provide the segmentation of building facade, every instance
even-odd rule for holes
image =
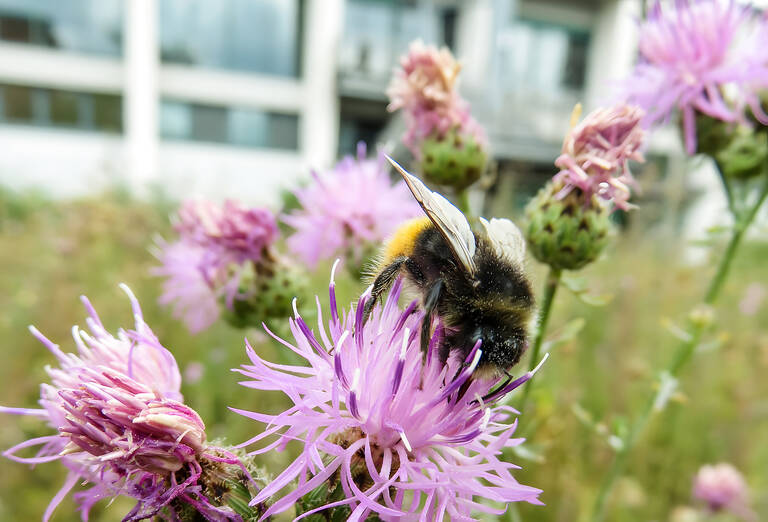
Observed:
[[[91,0],[0,0],[0,142],[4,151],[0,156],[0,183],[13,187],[38,187],[55,196],[69,196],[98,191],[115,184],[125,184],[140,193],[159,185],[171,196],[180,198],[203,194],[216,198],[236,195],[255,202],[272,202],[281,187],[288,187],[311,166],[327,165],[335,158],[337,129],[334,57],[339,24],[337,0]]]
[[[586,110],[611,100],[611,84],[632,69],[636,48],[636,21],[641,15],[641,0],[216,0],[0,0],[0,184],[14,188],[37,187],[56,197],[80,196],[122,183],[141,195],[158,186],[175,200],[200,195],[216,199],[234,196],[253,203],[278,204],[281,190],[308,176],[310,169],[327,167],[341,154],[352,152],[358,140],[397,147],[404,123],[386,112],[385,88],[399,57],[415,38],[450,47],[463,64],[460,88],[489,134],[499,173],[490,193],[489,203],[500,209],[519,204],[551,174],[575,102],[582,101]],[[663,171],[684,170],[676,132],[656,133],[651,155],[662,159]],[[693,222],[701,224],[719,201],[709,200]],[[717,197],[718,191],[704,190],[717,179],[697,176],[702,192]]]

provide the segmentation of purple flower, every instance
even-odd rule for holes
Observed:
[[[153,269],[154,274],[165,278],[160,303],[173,306],[175,317],[183,319],[190,331],[196,333],[207,328],[220,317],[218,300],[222,298],[227,308],[232,309],[235,300],[251,297],[240,292],[241,278],[249,263],[258,264],[272,263],[274,259],[270,249],[278,237],[278,230],[274,214],[265,209],[249,208],[233,200],[227,200],[221,206],[209,201],[188,201],[180,208],[174,227],[181,238],[175,242],[158,241],[155,255],[162,265]]]
[[[640,61],[634,72],[624,83],[624,90],[629,102],[643,107],[647,112],[646,123],[651,124],[668,120],[677,109],[682,113],[686,150],[691,156],[696,150],[696,111],[726,122],[744,122],[743,108],[748,105],[761,122],[768,123],[768,117],[761,108],[758,90],[768,85],[768,51],[765,22],[749,6],[737,5],[733,0],[679,0],[663,4],[658,0],[649,8],[647,19],[641,23],[639,46]]]
[[[207,252],[203,247],[184,240],[169,243],[159,239],[155,254],[161,265],[152,269],[152,274],[164,278],[162,286],[163,292],[159,299],[160,304],[172,307],[174,317],[183,320],[190,332],[197,333],[210,327],[220,316],[218,299],[212,284],[217,280],[217,271],[203,265],[203,260]]]
[[[383,153],[375,159],[365,159],[367,149],[362,142],[358,145],[357,158],[346,156],[330,171],[312,173],[313,179],[309,185],[294,192],[303,208],[282,217],[283,221],[296,230],[287,240],[288,249],[310,267],[315,267],[319,261],[341,255],[359,265],[367,250],[382,242],[404,221],[421,214],[421,210],[402,181],[392,184]]]
[[[402,285],[396,283],[386,302],[376,307],[365,325],[361,319],[367,292],[350,312],[340,315],[336,307],[335,286],[332,273],[330,289],[330,320],[325,328],[318,300],[318,323],[317,336],[297,313],[288,323],[296,343],[274,338],[307,361],[308,366],[285,366],[263,361],[248,344],[247,351],[251,363],[237,370],[249,379],[241,383],[250,389],[282,391],[295,403],[286,411],[273,415],[234,409],[238,413],[265,424],[265,430],[243,444],[247,446],[275,435],[277,439],[252,453],[257,454],[282,449],[292,440],[302,444],[301,453],[279,476],[252,500],[257,503],[275,495],[298,478],[298,484],[274,502],[265,515],[283,511],[332,477],[340,483],[346,497],[302,515],[346,504],[353,512],[348,520],[363,520],[372,513],[386,520],[443,520],[447,518],[469,520],[473,512],[504,513],[479,502],[482,498],[504,503],[522,501],[539,504],[540,490],[519,484],[509,471],[518,467],[500,459],[503,448],[519,445],[523,440],[512,438],[517,422],[507,422],[516,410],[493,402],[533,376],[530,372],[482,400],[499,381],[483,381],[470,378],[481,354],[478,342],[465,361],[453,356],[443,365],[436,349],[441,333],[436,331],[426,355],[420,351],[418,334],[423,315],[413,301],[403,312],[396,307]]]
[[[701,467],[694,479],[693,496],[697,499],[705,502],[710,510],[714,512],[727,510],[747,520],[754,520],[755,516],[747,506],[748,490],[743,477],[739,471],[727,462],[714,465],[706,465]]]
[[[221,462],[240,462],[224,449],[207,447],[204,424],[196,412],[184,404],[180,391],[181,379],[175,359],[160,343],[144,320],[137,300],[125,285],[120,285],[131,300],[135,321],[134,330],[119,330],[117,336],[108,333],[88,300],[81,298],[89,316],[86,321],[90,333],[73,327],[73,337],[78,349],[77,353],[65,353],[32,326],[31,333],[57,357],[59,367],[46,367],[51,382],[41,385],[40,409],[0,408],[5,413],[35,416],[47,422],[57,433],[23,442],[4,452],[5,456],[15,461],[34,464],[59,460],[70,470],[64,486],[53,498],[43,518],[48,521],[56,507],[76,484],[83,482],[92,484],[91,489],[75,494],[85,521],[93,504],[103,498],[125,495],[138,499],[138,503],[124,520],[139,520],[152,517],[176,499],[198,506],[200,511],[216,516],[216,520],[239,519],[231,510],[214,506],[202,493],[198,481],[202,472],[200,461],[205,458]],[[16,454],[22,449],[40,446],[35,457],[22,457]]]
[[[630,185],[635,184],[628,165],[629,160],[644,161],[641,150],[644,143],[645,133],[639,124],[645,113],[640,108],[627,105],[619,105],[609,108],[601,108],[594,111],[571,129],[564,140],[562,152],[554,164],[562,170],[553,178],[557,182],[561,182],[564,186],[558,197],[562,197],[573,189],[578,188],[585,194],[587,201],[594,195],[611,202],[618,208],[629,210]],[[579,113],[580,107],[574,110],[574,121]]]
[[[183,239],[217,253],[210,255],[209,262],[217,266],[248,261],[258,262],[264,255],[264,251],[278,238],[278,229],[274,215],[268,210],[260,208],[249,208],[234,200],[226,200],[221,206],[209,201],[189,201],[184,203],[178,213],[178,221],[174,228]]]
[[[471,135],[480,146],[485,146],[487,139],[483,129],[471,116],[468,103],[460,97],[456,88],[456,82],[461,67],[447,48],[438,49],[433,45],[428,46],[418,40],[411,43],[408,53],[401,58],[400,64],[387,90],[390,101],[388,109],[391,113],[399,109],[404,110],[408,129],[403,141],[416,157],[420,157],[421,142],[428,137],[443,138],[450,130],[457,130],[461,133]]]

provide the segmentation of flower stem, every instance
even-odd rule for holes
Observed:
[[[538,363],[540,358],[540,353],[544,338],[554,298],[561,279],[562,272],[560,269],[550,268],[546,281],[536,329],[533,341],[529,369],[533,370]],[[525,385],[520,404],[521,412],[525,409],[533,383],[536,379],[531,379]]]
[[[644,431],[653,413],[658,409],[659,394],[651,395],[630,429],[621,447],[616,453],[612,465],[599,490],[593,507],[592,518],[593,522],[598,522],[604,520],[605,504],[615,482],[624,470],[629,454],[634,447],[639,437]],[[734,215],[735,223],[732,235],[714,276],[710,282],[703,301],[707,305],[712,305],[717,301],[730,270],[732,262],[745,233],[768,195],[768,177],[756,202],[741,220],[738,215]],[[692,322],[690,336],[679,345],[671,362],[666,371],[669,377],[675,379],[691,358],[695,351],[708,325],[705,321]]]
[[[457,207],[467,216],[472,216],[471,209],[469,199],[469,193],[467,189],[456,192]]]

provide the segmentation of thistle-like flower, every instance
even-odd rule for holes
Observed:
[[[694,478],[693,494],[695,498],[704,502],[711,511],[716,512],[727,510],[747,520],[755,520],[754,514],[748,507],[748,489],[743,477],[739,471],[728,463],[721,463],[714,465],[703,465]]]
[[[274,215],[266,209],[248,207],[234,200],[226,200],[221,206],[209,201],[187,201],[178,212],[178,221],[174,227],[181,237],[210,251],[207,262],[217,267],[234,263],[249,261],[257,262],[263,258],[267,249],[278,238],[278,229]]]
[[[171,243],[158,239],[155,251],[155,255],[160,262],[160,266],[153,267],[152,274],[163,278],[162,287],[163,291],[159,300],[162,305],[171,306],[175,318],[183,320],[190,332],[197,333],[210,327],[221,315],[217,296],[214,287],[217,282],[218,272],[203,264],[207,252],[205,248],[189,241],[181,240]]]
[[[479,341],[465,361],[452,357],[443,365],[436,349],[441,333],[436,331],[427,354],[421,353],[418,336],[422,314],[414,301],[402,312],[396,307],[402,285],[396,282],[385,304],[376,306],[367,322],[362,321],[367,292],[350,312],[338,314],[332,272],[330,290],[330,318],[326,330],[318,301],[318,333],[317,337],[297,312],[289,322],[295,344],[275,338],[307,361],[308,366],[283,366],[263,361],[249,345],[247,351],[251,363],[237,370],[248,378],[241,384],[253,389],[282,391],[295,403],[290,409],[275,415],[233,409],[240,414],[267,425],[263,431],[242,445],[248,446],[273,436],[277,439],[252,453],[258,454],[284,448],[289,441],[302,443],[300,456],[252,500],[257,503],[276,495],[297,478],[298,484],[275,501],[265,514],[283,512],[320,486],[343,493],[338,500],[328,494],[326,502],[304,512],[302,517],[326,509],[348,509],[349,520],[363,520],[371,513],[388,520],[468,520],[475,511],[498,513],[504,512],[480,503],[481,498],[501,503],[525,501],[538,505],[540,490],[519,484],[509,471],[518,467],[500,460],[502,448],[519,445],[523,440],[512,438],[517,423],[507,420],[518,412],[495,401],[533,376],[530,372],[492,392],[498,381],[486,382],[471,378],[481,354]]]
[[[604,200],[612,202],[618,208],[625,210],[629,208],[630,187],[634,182],[628,164],[629,160],[644,161],[641,150],[644,144],[645,133],[640,124],[645,113],[640,108],[627,105],[619,105],[614,107],[597,109],[591,113],[581,122],[576,124],[580,110],[579,105],[574,111],[572,124],[574,125],[565,137],[561,154],[556,160],[554,164],[562,170],[554,177],[554,182],[564,184],[560,196],[562,197],[575,188],[579,189],[588,201],[594,194]]]
[[[572,118],[572,127],[564,141],[562,152],[554,164],[561,169],[541,190],[525,209],[528,222],[526,235],[532,254],[539,260],[558,270],[573,270],[581,268],[595,260],[606,246],[611,228],[610,207],[627,210],[633,206],[629,204],[630,187],[634,182],[628,166],[629,160],[643,161],[641,151],[645,135],[640,125],[643,114],[640,108],[624,105],[600,109],[591,113],[580,123],[576,123],[580,114],[580,105],[575,108]]]
[[[123,495],[135,498],[139,502],[124,520],[140,520],[152,517],[162,510],[174,511],[173,502],[190,503],[201,514],[215,520],[239,520],[240,516],[230,508],[218,506],[205,493],[200,479],[206,466],[232,465],[245,470],[239,459],[227,450],[207,445],[204,423],[196,412],[184,404],[180,391],[181,377],[174,357],[160,343],[144,320],[137,300],[125,285],[121,285],[131,301],[135,320],[134,330],[119,330],[116,337],[108,333],[88,300],[81,298],[89,316],[86,320],[90,333],[73,327],[73,337],[78,349],[77,353],[65,353],[32,326],[31,333],[58,358],[59,367],[46,369],[52,382],[41,385],[40,409],[11,408],[1,407],[0,412],[34,416],[46,421],[57,433],[23,442],[3,453],[14,461],[35,464],[58,460],[70,470],[65,484],[49,505],[43,518],[48,521],[56,507],[75,485],[81,482],[93,484],[91,488],[75,495],[85,521],[93,504],[100,499]],[[23,448],[41,446],[35,457],[22,457],[17,454]]]
[[[640,26],[639,50],[640,60],[633,73],[624,83],[624,91],[629,102],[638,105],[647,111],[646,122],[650,124],[668,120],[678,110],[682,115],[686,151],[692,155],[697,151],[696,122],[697,112],[725,122],[745,122],[744,109],[747,105],[761,122],[768,123],[768,116],[761,108],[758,90],[768,85],[768,53],[765,43],[765,22],[755,10],[731,0],[681,0],[663,3],[658,0],[649,8],[647,18]]]
[[[283,221],[296,230],[287,238],[288,249],[312,269],[319,261],[330,259],[340,255],[351,265],[359,266],[369,252],[379,246],[401,222],[421,214],[421,210],[402,181],[392,184],[384,156],[381,152],[376,159],[366,159],[366,146],[361,141],[358,145],[357,157],[346,156],[332,170],[324,172],[312,172],[313,180],[308,186],[297,189],[295,194],[302,208],[282,217]]]
[[[460,190],[468,186],[480,177],[487,161],[487,139],[484,131],[471,115],[468,103],[459,95],[456,85],[460,66],[447,48],[438,49],[434,46],[426,46],[420,41],[415,41],[411,45],[407,54],[403,56],[387,91],[390,101],[388,111],[404,110],[407,128],[403,142],[420,162],[422,171],[426,178],[440,184],[452,186]]]
[[[275,216],[266,209],[247,207],[233,200],[227,200],[221,205],[206,201],[188,201],[179,209],[174,228],[180,237],[176,242],[157,241],[155,255],[161,263],[152,273],[165,279],[160,303],[173,306],[174,315],[184,320],[191,332],[196,333],[209,327],[221,314],[220,300],[229,313],[225,316],[238,324],[260,323],[267,315],[251,318],[253,309],[268,310],[266,306],[257,306],[260,297],[258,289],[269,285],[274,274],[283,272],[284,261],[275,253],[273,246],[279,234]],[[295,295],[295,285],[290,281],[291,296]],[[243,309],[249,311],[248,317],[241,317]]]

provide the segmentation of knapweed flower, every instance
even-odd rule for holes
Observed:
[[[725,122],[744,122],[744,108],[748,105],[761,122],[768,123],[768,117],[761,108],[758,90],[768,85],[768,49],[765,44],[765,22],[756,10],[731,0],[681,0],[663,3],[657,0],[649,7],[646,20],[640,24],[639,45],[640,60],[633,73],[624,83],[624,92],[629,102],[640,106],[647,111],[646,123],[651,124],[667,120],[678,110],[682,115],[686,151],[691,155],[696,152],[696,114],[701,113]]]
[[[176,317],[183,319],[190,331],[196,333],[208,327],[220,317],[219,300],[231,311],[235,308],[235,301],[247,301],[255,296],[254,289],[243,288],[242,282],[245,275],[274,273],[275,255],[271,248],[279,235],[275,216],[267,209],[247,207],[233,200],[227,200],[221,205],[208,201],[187,201],[179,210],[173,225],[179,239],[172,242],[158,239],[154,253],[161,265],[153,269],[152,273],[164,278],[163,293],[160,299],[161,304],[172,305]]]
[[[248,207],[234,200],[227,200],[221,205],[202,200],[200,201],[187,201],[178,212],[178,220],[174,227],[181,237],[189,242],[197,244],[209,251],[209,263],[218,266],[247,261],[257,262],[265,255],[265,251],[278,238],[278,230],[275,216],[266,209]]]
[[[134,330],[119,330],[116,337],[107,332],[89,301],[83,297],[82,301],[89,315],[86,321],[90,333],[73,327],[73,337],[78,348],[77,353],[66,353],[31,326],[32,333],[57,359],[59,367],[46,367],[51,382],[41,384],[40,409],[0,408],[1,412],[34,416],[46,421],[57,433],[25,441],[4,452],[5,457],[19,462],[35,464],[59,460],[69,471],[67,479],[46,510],[43,520],[48,520],[56,507],[77,483],[90,483],[93,487],[75,495],[85,521],[93,504],[100,499],[123,495],[135,498],[139,502],[124,520],[140,520],[152,517],[164,509],[173,510],[171,503],[177,501],[193,505],[197,511],[216,520],[240,520],[230,508],[216,506],[203,493],[203,487],[199,482],[205,462],[240,462],[224,449],[207,446],[204,423],[197,413],[182,402],[180,373],[174,357],[160,343],[144,320],[137,300],[126,286],[121,285],[131,301],[135,322]],[[35,457],[22,457],[17,454],[21,449],[40,446]]]
[[[152,274],[163,278],[162,287],[163,291],[159,299],[160,304],[172,307],[174,317],[183,320],[190,332],[197,333],[210,327],[220,316],[218,298],[212,284],[217,278],[217,271],[205,266],[203,262],[206,252],[205,248],[188,241],[182,240],[170,243],[158,238],[154,254],[161,264],[152,268]]]
[[[754,517],[747,506],[748,498],[748,489],[743,477],[739,471],[727,462],[714,465],[704,465],[698,472],[694,479],[693,496],[697,499],[705,502],[709,509],[714,512],[726,510],[750,520]]]
[[[464,361],[454,356],[445,364],[437,352],[441,332],[436,332],[425,355],[420,349],[419,334],[423,314],[413,301],[403,312],[396,307],[402,285],[397,281],[384,305],[376,305],[368,321],[363,324],[363,311],[368,292],[361,297],[356,307],[341,315],[337,309],[332,272],[330,290],[330,319],[326,329],[318,301],[318,327],[316,335],[297,313],[289,322],[295,343],[275,338],[308,362],[308,366],[279,365],[263,361],[249,345],[246,349],[251,363],[236,370],[248,378],[242,384],[250,389],[283,391],[295,404],[284,412],[272,415],[235,409],[240,414],[265,424],[263,431],[242,445],[247,446],[275,435],[276,439],[254,453],[258,454],[284,448],[290,441],[301,443],[301,454],[276,478],[252,500],[259,503],[289,488],[265,513],[281,513],[323,484],[340,485],[344,496],[302,513],[302,518],[314,512],[347,506],[350,520],[363,520],[371,513],[385,520],[471,520],[473,512],[503,513],[505,508],[497,509],[481,503],[481,499],[502,503],[525,501],[538,505],[540,490],[519,484],[509,471],[518,467],[499,459],[503,448],[519,445],[523,440],[512,438],[517,423],[507,421],[518,412],[494,401],[532,377],[530,372],[492,392],[498,381],[478,381],[471,377],[482,353],[479,341]]]
[[[452,165],[454,169],[462,168],[454,176],[467,185],[478,178],[486,160],[487,139],[482,128],[471,115],[469,105],[459,94],[456,85],[460,66],[447,48],[440,49],[417,40],[411,44],[407,54],[403,56],[387,91],[390,101],[388,111],[403,110],[406,119],[407,131],[403,141],[417,159],[425,161],[424,169],[436,172]],[[453,150],[446,162],[440,161]],[[445,184],[453,184],[446,180],[436,180]]]
[[[359,265],[367,253],[383,241],[404,221],[421,214],[421,210],[403,182],[391,183],[384,154],[380,153],[376,159],[366,159],[366,146],[362,142],[358,144],[357,157],[346,156],[330,171],[312,173],[313,178],[308,186],[298,189],[294,192],[302,208],[282,217],[283,221],[296,230],[287,239],[288,249],[312,269],[320,261],[341,255],[354,265]]]
[[[556,160],[554,164],[562,170],[554,177],[554,182],[564,185],[559,197],[563,197],[576,187],[583,192],[586,202],[594,195],[604,200],[612,202],[616,208],[629,209],[630,186],[634,183],[628,164],[629,160],[644,161],[641,150],[644,144],[645,132],[639,125],[645,113],[638,107],[623,104],[612,107],[596,109],[576,125],[580,109],[579,105],[574,111],[573,120],[574,125],[565,137],[561,154]]]

